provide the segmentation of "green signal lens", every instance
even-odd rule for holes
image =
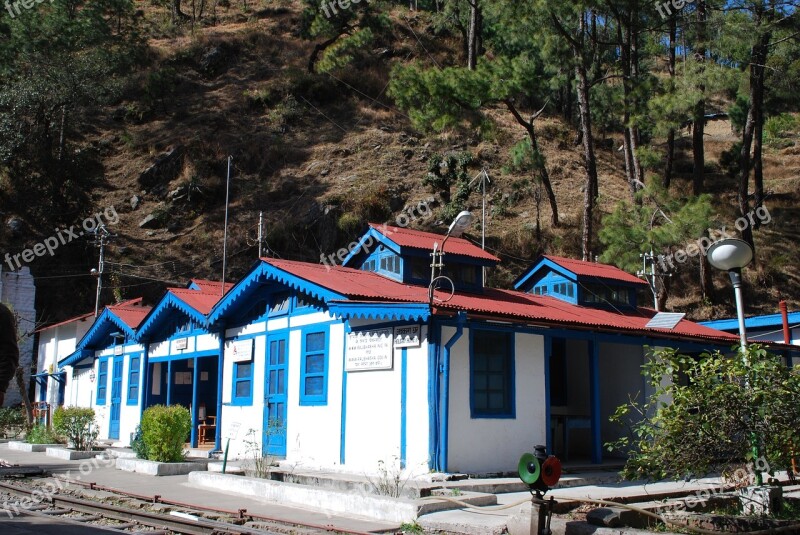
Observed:
[[[539,461],[532,453],[524,453],[520,459],[518,466],[518,473],[521,480],[528,485],[534,484],[539,478],[541,473],[541,469]]]

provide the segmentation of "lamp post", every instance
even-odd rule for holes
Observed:
[[[716,242],[710,246],[707,252],[708,261],[714,267],[728,272],[734,289],[735,299],[739,329],[740,345],[743,361],[749,368],[749,362],[746,352],[747,345],[742,288],[742,281],[741,270],[752,262],[754,255],[753,250],[749,243],[739,239],[725,239]],[[755,463],[760,455],[758,438],[754,432],[751,436],[751,442]],[[756,485],[762,485],[763,480],[760,472],[756,471]],[[749,380],[745,386],[749,386]]]
[[[475,217],[468,211],[461,211],[451,223],[440,248],[438,242],[434,242],[432,255],[433,259],[431,266],[431,282],[429,288],[429,306],[432,306],[435,288],[437,281],[442,277],[441,272],[444,266],[443,260],[445,244],[450,237],[458,238],[463,234],[472,222]],[[440,274],[437,277],[437,268]]]
[[[754,254],[751,246],[745,241],[738,239],[725,239],[716,242],[710,246],[707,252],[709,263],[714,267],[728,272],[734,289],[739,328],[740,342],[742,353],[746,348],[746,328],[744,318],[744,310],[742,292],[742,283],[741,270],[752,262]]]

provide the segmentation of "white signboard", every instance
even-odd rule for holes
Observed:
[[[350,372],[357,371],[385,370],[393,368],[393,329],[387,329],[364,331],[355,331],[348,334],[346,354],[346,371]]]
[[[398,349],[403,348],[420,347],[420,343],[421,325],[413,325],[411,326],[396,327],[394,330],[394,348]]]
[[[121,345],[115,345],[114,348],[114,355],[117,356],[122,355],[123,353],[123,346]]]
[[[225,434],[222,438],[232,440],[236,439],[241,426],[241,422],[232,422],[228,428]]]
[[[243,362],[253,360],[253,339],[248,340],[234,341],[229,344],[226,358],[231,360],[233,362]]]
[[[174,340],[174,346],[175,350],[186,350],[188,347],[188,338],[183,338],[179,339]]]

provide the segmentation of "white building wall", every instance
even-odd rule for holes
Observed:
[[[290,330],[289,345],[289,383],[288,399],[287,460],[301,463],[306,465],[331,466],[339,464],[340,458],[340,450],[343,358],[345,344],[344,339],[344,323],[322,324],[319,329],[328,331],[328,367],[327,404],[316,406],[300,406],[301,347],[303,331],[296,329]]]
[[[428,394],[429,374],[429,365],[428,361],[429,351],[427,332],[427,327],[423,326],[421,330],[421,344],[419,348],[407,348],[406,436],[406,468],[415,473],[424,473],[429,471],[429,425],[430,415]]]
[[[228,438],[230,438],[229,451],[229,459],[236,459],[250,458],[259,454],[261,450],[264,414],[264,387],[266,344],[266,337],[262,335],[254,338],[253,391],[253,404],[249,406],[231,406],[232,390],[233,362],[228,358],[224,359],[223,370],[223,379],[221,427],[222,447],[225,448]],[[225,337],[242,335],[253,331],[246,329],[241,329],[227,332]],[[226,344],[226,358],[231,344],[229,340]],[[252,441],[256,444],[247,444]]]
[[[58,363],[74,352],[78,342],[92,325],[93,317],[88,318],[40,330],[37,357],[37,374],[51,369],[58,370]],[[75,395],[75,386],[69,370],[67,370],[64,401],[65,405],[70,405]],[[50,378],[48,382],[46,401],[54,407],[57,401],[59,385],[54,379]],[[39,401],[41,386],[37,383],[36,387],[35,400]]]
[[[345,465],[349,471],[375,473],[381,460],[388,470],[398,466],[400,461],[401,411],[401,352],[395,349],[393,357],[393,368],[389,370],[372,370],[347,373],[347,384],[345,450]],[[360,326],[352,325],[353,331],[358,330]]]
[[[486,473],[514,472],[521,454],[532,450],[534,445],[546,443],[546,408],[544,362],[544,341],[542,336],[530,334],[515,334],[515,393],[516,415],[515,419],[472,419],[470,411],[470,388],[469,329],[464,328],[463,334],[451,350],[450,381],[448,472]],[[449,341],[457,329],[448,327],[442,329],[442,343]]]

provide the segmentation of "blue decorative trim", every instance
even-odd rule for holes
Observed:
[[[150,337],[156,334],[156,330],[164,325],[165,317],[178,312],[189,318],[203,329],[199,329],[204,333],[208,333],[207,324],[207,320],[205,316],[182,300],[175,294],[168,291],[159,302],[147,315],[137,330],[136,339],[140,340],[146,337]]]
[[[168,355],[166,356],[151,357],[149,362],[153,363],[175,361],[184,360],[188,360],[196,358],[204,358],[217,356],[217,350],[204,350],[197,352],[186,352],[179,354]]]
[[[516,382],[515,370],[516,346],[516,332],[513,327],[504,329],[500,328],[486,329],[482,326],[480,327],[470,328],[470,345],[469,349],[470,371],[470,411],[472,419],[516,419],[516,394],[515,390]],[[490,413],[481,411],[476,408],[474,397],[475,341],[475,337],[479,332],[489,330],[502,333],[509,337],[509,354],[505,356],[507,359],[507,383],[504,387],[508,389],[508,406],[506,412],[498,413]]]
[[[407,462],[407,411],[408,367],[408,352],[407,348],[403,348],[401,352],[401,392],[400,407],[401,411],[400,434],[400,468],[405,470]]]
[[[456,332],[444,346],[444,353],[442,365],[442,399],[443,405],[441,413],[440,449],[439,458],[441,467],[441,471],[446,472],[448,468],[449,426],[449,388],[450,358],[452,348],[462,336],[464,326],[467,316],[465,312],[459,312],[457,318]]]
[[[399,245],[389,238],[375,229],[371,227],[369,229],[360,239],[357,246],[351,250],[347,257],[342,262],[342,266],[354,268],[355,266],[350,265],[352,260],[357,256],[362,253],[362,250],[367,241],[371,241],[373,245],[375,244],[379,244],[391,250],[396,254],[401,254],[401,249]],[[377,249],[373,246],[369,253],[374,253]]]
[[[235,406],[253,406],[254,375],[255,359],[249,360],[251,361],[234,362],[232,366],[232,375],[231,377],[232,383],[231,401],[230,405]],[[240,383],[250,383],[249,396],[237,396],[237,385]],[[250,375],[238,377],[238,367],[245,364],[250,364]]]
[[[126,391],[126,405],[131,406],[139,405],[139,400],[141,388],[142,353],[128,355],[129,362],[128,379]],[[135,388],[136,391],[135,395],[132,395],[131,388]],[[135,385],[134,384],[134,373],[136,374]],[[134,369],[134,360],[136,364],[136,369]]]
[[[108,365],[111,357],[103,357],[98,359],[97,385],[96,394],[96,405],[100,406],[106,404],[108,385]]]
[[[588,347],[590,363],[589,367],[590,377],[591,417],[591,430],[592,436],[591,453],[592,463],[597,464],[602,463],[602,449],[601,430],[602,420],[600,394],[599,342],[591,340],[588,343]]]
[[[773,314],[769,315],[755,316],[745,318],[745,326],[747,329],[756,328],[777,328],[782,327],[783,322],[781,314]],[[698,322],[700,324],[715,329],[723,331],[731,331],[738,332],[738,318],[730,318],[726,319]],[[800,323],[800,311],[788,313],[788,319],[790,326],[794,324]]]
[[[332,300],[346,300],[346,296],[337,293],[273,266],[265,261],[259,260],[251,269],[249,273],[236,284],[214,307],[208,316],[209,325],[215,324],[228,315],[236,303],[257,289],[263,283],[271,280],[293,289],[309,295],[326,303]]]
[[[222,431],[223,399],[223,394],[224,384],[223,380],[224,364],[224,350],[226,326],[223,324],[219,326],[220,330],[219,335],[218,361],[217,390],[217,401],[215,441],[215,451],[221,451]]]
[[[346,427],[347,405],[347,381],[348,373],[346,370],[346,349],[342,353],[342,389],[341,412],[340,445],[340,465],[345,465],[346,459]],[[344,324],[343,343],[343,347],[346,348],[348,335],[351,331],[349,322],[345,320]]]
[[[430,408],[429,419],[429,468],[432,470],[439,470],[440,466],[438,454],[439,452],[438,446],[439,438],[438,434],[439,428],[439,386],[438,363],[439,351],[438,338],[441,332],[439,325],[435,322],[435,318],[431,315],[427,328],[428,354],[428,404]]]
[[[363,302],[332,302],[328,305],[331,313],[340,318],[349,319],[368,319],[402,321],[426,321],[430,315],[430,309],[427,303],[396,303],[374,302],[369,303]]]
[[[198,402],[198,385],[200,378],[198,360],[195,356],[193,364],[192,395],[191,418],[192,424],[190,436],[190,444],[196,449],[198,439],[197,435],[198,429],[198,413],[199,409]]]
[[[125,336],[127,340],[136,340],[136,334],[134,330],[129,327],[115,314],[109,308],[105,308],[82,338],[76,347],[75,351],[67,357],[59,362],[59,368],[63,368],[77,363],[90,356],[84,350],[93,348],[109,335],[112,329],[121,331]]]
[[[301,329],[301,344],[300,361],[301,359],[299,406],[323,406],[327,405],[328,382],[328,376],[330,352],[330,343],[329,345],[330,331],[326,323],[324,327],[317,324],[306,326]],[[308,336],[314,334],[321,334],[324,336],[323,347],[322,351],[314,351],[309,354],[306,345]],[[313,355],[322,355],[323,359],[323,371],[310,373],[306,369],[308,356]],[[322,392],[319,394],[308,394],[305,389],[307,378],[322,378]]]

